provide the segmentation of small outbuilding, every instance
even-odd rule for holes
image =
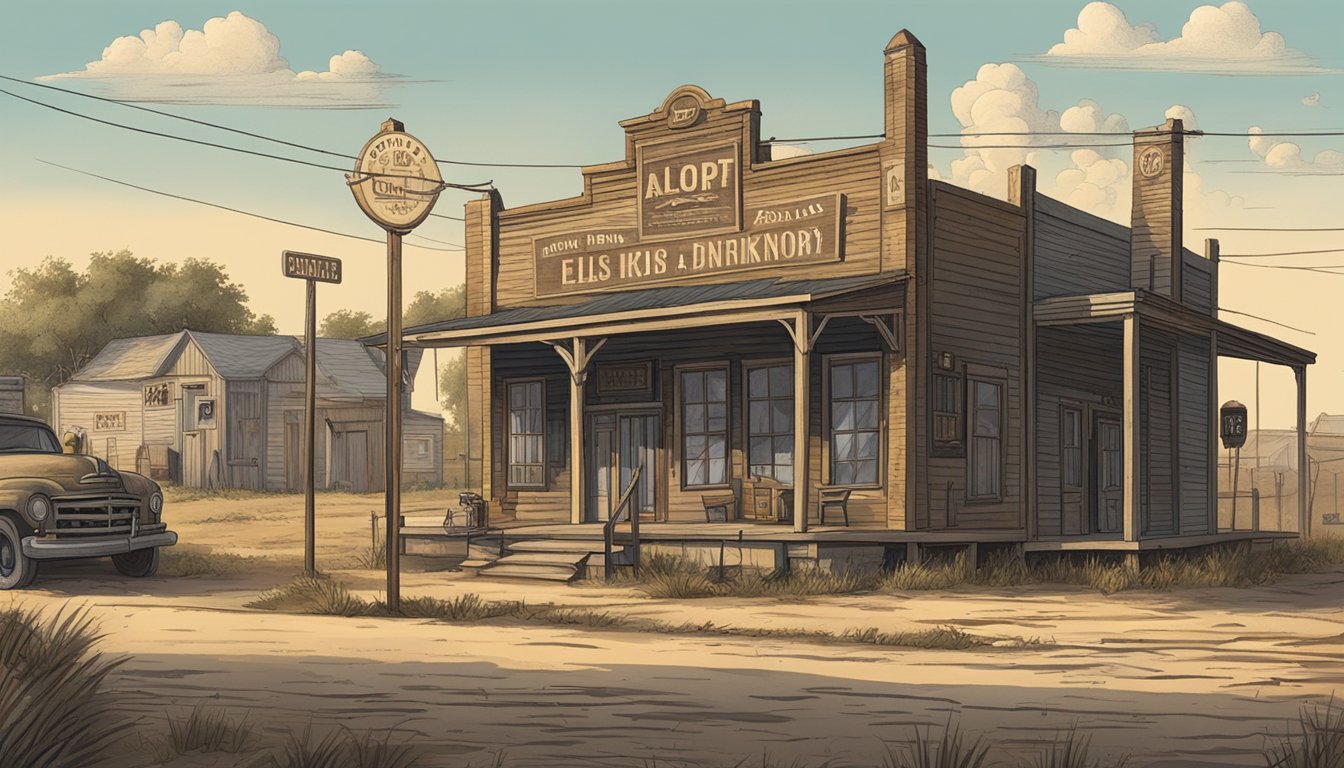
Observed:
[[[60,432],[83,431],[85,450],[117,468],[132,470],[190,487],[296,490],[302,488],[305,347],[293,337],[228,335],[185,330],[174,334],[113,340],[70,379],[52,392],[52,423]],[[316,486],[364,492],[383,490],[383,440],[386,390],[383,353],[354,341],[322,338],[317,341],[317,439],[315,463]],[[404,482],[437,484],[442,482],[442,416],[409,409],[410,388],[420,356],[409,352],[405,363]]]

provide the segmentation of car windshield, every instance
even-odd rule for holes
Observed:
[[[61,449],[51,432],[37,425],[0,423],[0,453],[22,453],[27,452],[60,453]]]

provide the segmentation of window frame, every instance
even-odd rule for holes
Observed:
[[[965,380],[967,447],[966,470],[966,503],[999,503],[1004,500],[1007,440],[1007,377],[1005,372],[993,369],[987,369],[966,365]],[[997,457],[997,486],[992,494],[979,494],[975,492],[975,475],[979,465],[974,445],[976,439],[980,437],[976,432],[978,409],[975,397],[975,384],[982,383],[998,387],[998,429],[995,438],[998,444]]]
[[[750,423],[750,406],[753,399],[750,394],[750,374],[752,370],[765,368],[786,367],[790,369],[790,389],[787,397],[790,404],[790,418],[796,410],[793,405],[794,399],[794,390],[793,359],[789,357],[746,359],[741,364],[741,415],[740,419],[742,440],[743,462],[746,475],[750,477],[767,477],[754,474],[752,470],[751,451],[751,440],[753,436]],[[797,425],[795,424],[789,434],[790,442],[790,456],[793,457]],[[769,432],[765,434],[772,438],[779,436],[783,433]],[[768,395],[763,399],[767,402],[783,398],[773,398]],[[783,483],[771,474],[770,479]],[[771,467],[780,466],[772,462]],[[793,485],[796,478],[787,485]]]
[[[543,377],[503,378],[504,396],[504,420],[505,486],[510,489],[531,490],[549,490],[549,477],[547,453],[547,380]],[[511,392],[514,385],[535,384],[540,385],[540,432],[514,433],[513,428]],[[541,479],[539,483],[514,482],[512,470],[516,464],[512,453],[513,437],[516,435],[539,435],[541,456],[539,463],[522,462],[521,466],[539,466],[541,470]]]
[[[826,454],[823,464],[827,485],[855,490],[880,490],[886,487],[887,479],[888,434],[889,430],[888,405],[890,383],[886,352],[873,352],[823,355],[822,386],[822,421],[824,438],[821,443]],[[875,459],[877,463],[876,483],[836,483],[835,475],[834,426],[832,422],[833,401],[832,394],[832,368],[837,365],[853,364],[857,362],[875,362],[878,369],[878,425],[876,429],[878,444]]]
[[[935,367],[931,372],[929,396],[931,455],[936,458],[965,458],[967,449],[966,428],[966,379],[960,370],[946,370]],[[952,381],[952,405],[955,410],[950,411],[938,409],[938,384],[940,377]],[[940,439],[937,434],[938,417],[949,415],[954,419],[954,430],[955,438],[948,440]]]
[[[417,435],[411,436],[403,436],[403,455],[404,459],[414,458],[426,460],[432,462],[434,458],[433,441],[432,437]],[[413,457],[409,448],[413,444],[418,445],[423,445],[425,449],[423,456],[417,454]]]
[[[732,366],[727,360],[687,365],[674,366],[674,372],[675,446],[681,490],[729,489],[733,480],[732,380]],[[722,482],[708,482],[704,484],[690,484],[687,469],[686,443],[688,436],[685,426],[685,410],[683,376],[689,373],[704,373],[722,370],[724,375],[725,387],[723,403],[725,408],[723,433],[724,441],[724,477]],[[708,426],[708,411],[706,415],[705,431],[692,433],[696,435],[718,435],[721,431],[709,431]],[[705,400],[702,404],[708,406],[709,401]],[[709,471],[707,463],[706,480]]]

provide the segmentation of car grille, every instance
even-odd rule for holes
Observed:
[[[97,497],[99,498],[54,499],[54,529],[49,529],[59,539],[69,539],[102,536],[129,536],[132,532],[134,520],[140,509],[140,500],[134,497]]]

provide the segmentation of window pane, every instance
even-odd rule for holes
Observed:
[[[860,401],[855,403],[855,426],[859,429],[877,429],[879,424],[877,402],[873,400]]]
[[[769,373],[771,369],[763,368],[755,368],[749,370],[748,379],[748,393],[750,398],[760,398],[769,395]]]
[[[721,459],[725,457],[726,453],[726,438],[722,435],[711,435],[706,438],[708,454],[711,459]]]
[[[996,409],[978,408],[976,412],[975,429],[976,436],[991,437],[996,437],[998,434],[998,413]]]
[[[772,450],[773,463],[778,464],[791,464],[793,460],[793,439],[789,436],[779,436],[773,438],[771,442]]]
[[[793,373],[792,365],[785,366],[776,366],[769,369],[769,373],[770,385],[769,389],[772,396],[780,396],[791,395],[793,391]]]
[[[851,365],[834,365],[831,370],[831,398],[847,398],[852,397],[854,392]]]
[[[847,462],[840,462],[835,465],[833,473],[833,480],[834,484],[843,485],[849,485],[855,483],[855,477],[853,465]]]
[[[879,379],[877,363],[872,361],[854,364],[855,379],[854,392],[856,397],[876,397],[878,393],[878,383]]]
[[[833,455],[835,460],[839,462],[847,461],[853,458],[854,446],[854,435],[851,433],[837,433],[834,437]]]
[[[855,484],[872,485],[877,484],[877,463],[873,461],[870,461],[861,463],[856,466],[855,480]]]
[[[750,439],[749,450],[749,462],[754,465],[769,464],[772,458],[772,447],[771,438],[767,437],[754,437]]]
[[[980,381],[975,382],[976,390],[976,406],[983,408],[987,407],[997,409],[999,405],[999,391],[1000,387],[996,384]]]
[[[771,432],[771,403],[767,401],[753,400],[748,404],[749,417],[748,429],[753,435]]]
[[[706,372],[707,382],[707,400],[711,402],[721,402],[726,401],[726,371],[721,369]]]
[[[684,403],[704,402],[703,372],[695,371],[693,372],[687,372],[682,374],[682,398]]]
[[[876,459],[878,454],[878,443],[877,434],[872,432],[864,432],[856,435],[854,451],[854,458],[867,460],[871,461]]]
[[[686,463],[686,483],[689,485],[706,485],[707,462],[703,460],[688,460]]]
[[[708,466],[708,482],[714,484],[721,484],[726,482],[726,459],[710,459]]]
[[[542,399],[542,387],[541,382],[532,382],[527,384],[528,395],[527,396],[527,402],[530,407],[536,408],[540,408]]]
[[[792,464],[783,464],[781,465],[776,465],[774,469],[774,475],[775,479],[784,484],[792,484],[794,476]]]
[[[716,402],[708,405],[708,431],[715,432],[724,432],[727,428],[727,408],[724,403]]]
[[[832,429],[848,431],[855,428],[854,419],[854,414],[855,406],[853,402],[835,402],[833,405],[833,418]]]
[[[683,428],[686,433],[702,433],[706,431],[706,406],[697,404],[686,406]]]
[[[771,403],[772,415],[772,431],[776,433],[792,433],[793,425],[793,399],[776,399]]]
[[[701,435],[688,435],[686,438],[685,451],[687,461],[698,460],[705,458],[707,447],[707,440],[705,436]]]

